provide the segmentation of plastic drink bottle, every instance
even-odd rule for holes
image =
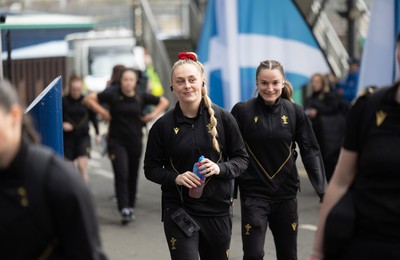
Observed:
[[[199,157],[198,161],[194,164],[193,169],[193,173],[195,173],[200,179],[201,185],[196,188],[193,188],[189,189],[189,196],[193,198],[200,198],[202,194],[206,179],[205,174],[200,174],[198,168],[201,164],[201,161],[205,159],[205,158],[203,155]]]

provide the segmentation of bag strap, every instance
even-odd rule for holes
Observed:
[[[36,223],[42,231],[44,237],[50,241],[54,238],[54,231],[50,223],[52,223],[49,208],[47,202],[45,185],[48,172],[48,167],[54,155],[50,149],[47,149],[38,145],[29,145],[26,159],[25,178],[25,186],[28,198],[29,198],[29,207]]]
[[[292,134],[293,149],[294,151],[296,147],[295,138],[296,134],[296,130],[297,114],[295,110],[295,103],[287,99],[283,98],[281,98],[282,101],[288,113],[289,117],[289,122],[291,134]]]

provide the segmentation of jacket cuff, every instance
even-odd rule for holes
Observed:
[[[217,165],[219,166],[220,170],[220,172],[218,176],[222,177],[226,177],[227,173],[227,168],[225,164],[223,163],[218,163]]]

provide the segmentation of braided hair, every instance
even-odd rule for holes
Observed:
[[[218,123],[216,118],[214,109],[212,107],[212,102],[208,95],[207,86],[206,88],[205,83],[203,80],[203,86],[201,90],[202,98],[203,96],[205,106],[207,107],[210,118],[211,129],[210,130],[210,134],[212,137],[212,141],[214,149],[218,152],[220,152],[220,147],[217,138],[218,134],[217,129],[217,125]],[[204,66],[198,61],[197,54],[193,52],[180,52],[178,55],[178,60],[174,64],[172,68],[171,77],[172,80],[172,75],[176,67],[185,64],[191,64],[196,66],[200,71],[202,76],[204,76]]]

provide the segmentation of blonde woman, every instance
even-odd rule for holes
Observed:
[[[207,94],[207,88],[205,84],[204,70],[195,53],[185,52],[178,55],[179,59],[173,66],[171,76],[171,89],[175,94],[178,101],[174,108],[168,112],[154,124],[149,133],[144,165],[145,175],[150,181],[161,184],[162,192],[162,219],[166,238],[172,259],[198,259],[200,254],[201,260],[219,260],[228,259],[231,236],[232,223],[230,213],[231,202],[233,193],[233,179],[241,175],[248,166],[248,157],[236,121],[229,112],[213,104]],[[192,198],[189,193],[201,185],[200,178],[192,172],[193,166],[202,154],[205,158],[199,166],[199,174],[206,178],[202,194],[199,198]]]

